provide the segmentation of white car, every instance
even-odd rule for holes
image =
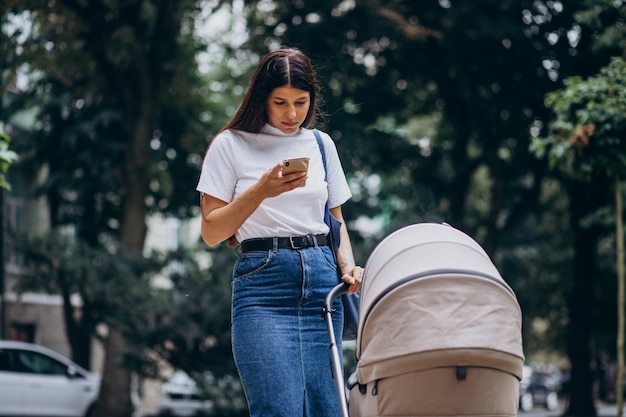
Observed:
[[[99,375],[86,370],[65,357],[52,350],[39,345],[15,341],[0,340],[0,416],[37,416],[88,417],[98,397],[101,383]]]
[[[159,405],[159,416],[174,416],[178,417],[187,416],[192,416],[197,417],[210,415],[213,405],[211,400],[206,399],[194,380],[186,373],[179,370],[174,373],[169,379],[162,384]]]

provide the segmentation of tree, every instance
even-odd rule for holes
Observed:
[[[545,168],[526,151],[531,137],[528,130],[541,129],[541,120],[549,116],[542,101],[544,93],[558,87],[557,80],[574,70],[580,73],[594,72],[601,64],[588,57],[587,31],[580,34],[580,40],[564,36],[571,28],[576,2],[563,9],[560,3],[483,1],[459,4],[419,2],[396,2],[392,4],[371,0],[352,5],[331,1],[291,5],[275,3],[273,7],[255,8],[257,1],[246,2],[252,6],[250,31],[259,35],[250,39],[250,47],[258,49],[283,44],[299,45],[314,58],[327,90],[324,95],[329,118],[322,121],[333,135],[347,167],[354,175],[352,184],[358,190],[352,203],[346,206],[346,217],[355,219],[361,216],[377,217],[383,221],[383,234],[409,222],[445,220],[463,229],[478,239],[492,256],[514,249],[515,241],[510,239],[539,209],[539,196]],[[380,183],[375,188],[367,183],[374,181]]]
[[[596,302],[585,275],[600,273],[599,259],[588,248],[604,236],[604,228],[574,228],[606,203],[602,187],[578,187],[547,171],[546,165],[528,151],[532,137],[542,134],[551,114],[543,101],[546,93],[560,87],[560,81],[569,76],[595,74],[619,48],[620,18],[623,7],[620,3],[577,1],[568,2],[528,1],[423,2],[370,0],[358,2],[266,2],[252,10],[250,31],[258,35],[249,40],[258,50],[283,44],[299,45],[319,63],[319,71],[328,88],[325,97],[330,116],[326,126],[336,140],[357,192],[353,202],[345,207],[347,219],[368,216],[383,218],[383,234],[409,222],[445,220],[464,230],[481,242],[520,296],[524,314],[524,338],[529,359],[533,352],[528,347],[567,352],[576,366],[571,386],[590,387],[593,381],[588,346],[592,337],[592,303]],[[593,402],[591,390],[573,391],[570,413],[585,416]],[[548,339],[534,331],[534,321],[546,324]],[[599,38],[597,23],[609,30]],[[596,40],[601,38],[607,48],[597,48]],[[565,325],[575,337],[565,338]],[[564,298],[571,288],[576,297]],[[248,1],[253,7],[262,2]]]
[[[4,273],[4,190],[10,188],[10,186],[6,179],[7,172],[10,166],[17,159],[17,155],[14,151],[7,149],[11,138],[4,130],[4,123],[0,121],[0,338],[4,338],[6,331],[5,327],[6,323],[4,290],[5,286]]]
[[[94,250],[114,248],[113,254],[120,259],[121,269],[100,267],[100,280],[125,284],[109,288],[100,301],[112,306],[123,306],[125,300],[136,306],[146,278],[142,264],[147,214],[154,212],[173,212],[192,215],[190,199],[197,197],[187,182],[168,180],[167,166],[175,167],[178,174],[197,179],[199,163],[185,157],[205,147],[202,135],[204,125],[198,116],[203,101],[195,56],[202,44],[195,38],[194,26],[201,6],[210,12],[220,7],[223,2],[185,1],[181,2],[140,0],[122,2],[61,0],[54,2],[32,0],[28,1],[9,1],[4,16],[18,17],[32,25],[20,25],[9,38],[14,46],[10,61],[13,74],[26,69],[34,81],[28,94],[17,91],[11,106],[34,104],[40,115],[30,153],[32,165],[40,165],[44,161],[51,167],[51,174],[42,191],[50,200],[52,227],[75,224],[79,241]],[[129,316],[108,316],[109,332],[105,340],[106,360],[97,415],[116,416],[130,415],[130,371],[126,366],[126,359],[132,352],[128,337],[118,325]],[[198,140],[188,140],[195,129]],[[177,108],[173,114],[162,110]],[[171,200],[172,195],[185,197]],[[75,343],[73,348],[84,349]]]
[[[621,179],[626,172],[626,62],[616,57],[609,65],[601,69],[600,74],[584,80],[580,77],[573,77],[566,79],[564,88],[546,95],[546,103],[555,111],[555,119],[550,123],[551,136],[545,139],[536,141],[536,150],[540,156],[548,154],[552,165],[566,171],[570,176],[585,180],[598,176],[614,179],[615,230],[617,253],[616,265],[618,288],[617,310],[618,314],[617,344],[616,348],[618,369],[617,374],[616,389],[619,417],[623,412],[623,392],[622,388],[624,376],[624,310],[625,306],[624,259],[624,245]]]

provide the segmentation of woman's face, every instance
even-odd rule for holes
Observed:
[[[296,132],[305,119],[310,107],[310,92],[294,88],[290,86],[276,87],[269,95],[266,102],[268,120],[268,124],[278,129],[285,134],[292,134]]]

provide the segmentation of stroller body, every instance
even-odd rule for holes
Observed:
[[[349,388],[349,413],[350,417],[389,416],[515,416],[518,410],[520,381],[522,377],[524,359],[521,332],[521,311],[514,292],[503,279],[484,250],[469,236],[446,224],[422,223],[408,226],[391,234],[378,245],[368,259],[362,284],[356,354],[357,358],[356,383]]]

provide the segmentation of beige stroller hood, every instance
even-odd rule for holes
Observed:
[[[455,415],[494,416],[516,416],[524,361],[521,333],[521,312],[514,292],[502,278],[485,251],[471,238],[453,227],[443,224],[424,223],[408,226],[391,234],[378,245],[368,259],[362,284],[357,345],[357,385],[350,390],[349,411],[351,416],[446,416]]]

